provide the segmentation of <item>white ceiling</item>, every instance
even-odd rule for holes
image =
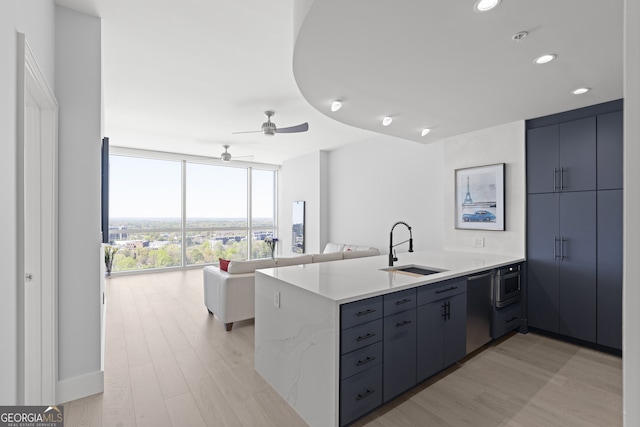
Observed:
[[[499,8],[481,15],[473,10],[474,0],[438,1],[417,0],[400,2],[361,0],[276,0],[55,0],[58,4],[102,18],[105,131],[112,145],[217,157],[228,143],[233,156],[253,155],[256,162],[281,164],[284,160],[322,149],[329,150],[345,144],[374,139],[400,143],[396,137],[424,143],[481,128],[558,112],[622,97],[622,39],[623,1],[569,0],[503,0]],[[276,111],[273,121],[281,128],[309,121],[309,132],[269,137],[259,134],[231,135],[235,131],[258,130],[268,109]],[[294,1],[311,5],[304,21],[294,23]],[[543,53],[556,53],[558,59],[546,65],[533,65],[533,58]],[[329,112],[330,101],[338,98],[344,100],[344,107],[337,113]],[[579,97],[569,91],[584,85],[594,90]],[[394,117],[393,125],[383,128],[379,123],[385,114]],[[530,35],[518,43],[510,36],[525,29]],[[418,135],[423,126],[434,128],[426,138]],[[301,27],[296,41],[293,28]]]

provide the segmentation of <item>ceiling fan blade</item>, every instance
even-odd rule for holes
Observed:
[[[303,132],[307,131],[309,127],[307,122],[304,123],[296,126],[294,126],[283,128],[277,128],[275,132],[278,133],[292,133]]]
[[[254,133],[261,133],[264,131],[260,130],[256,130],[258,131],[248,131],[236,132],[232,132],[232,134],[237,134]]]

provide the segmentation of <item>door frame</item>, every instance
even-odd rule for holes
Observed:
[[[58,323],[57,317],[58,263],[57,255],[58,235],[58,103],[23,33],[17,32],[17,118],[16,122],[17,204],[17,266],[18,358],[18,404],[47,405],[56,404]],[[25,168],[25,148],[34,143],[39,144],[40,162],[36,165],[39,169],[40,194],[38,219],[40,227],[39,248],[29,248],[25,241],[25,202],[30,195],[25,193],[25,172],[31,168]],[[25,286],[27,282],[25,267],[26,251],[39,251],[40,291],[40,304],[25,299]],[[29,122],[26,112],[27,103],[34,104],[39,111],[38,123]],[[34,368],[41,373],[38,388],[26,380],[26,372]],[[27,360],[27,349],[32,341],[41,351],[41,358]],[[33,125],[39,128],[40,138],[30,138],[26,128]],[[38,325],[33,327],[25,321],[27,314],[38,319]]]

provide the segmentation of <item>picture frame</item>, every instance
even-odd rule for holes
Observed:
[[[505,209],[504,205],[505,193],[504,179],[505,175],[505,163],[458,169],[455,170],[455,214],[454,223],[456,229],[467,229],[501,231],[505,231]]]

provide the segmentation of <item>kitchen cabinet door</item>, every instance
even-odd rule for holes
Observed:
[[[527,287],[528,321],[530,326],[552,332],[559,332],[559,271],[559,238],[560,234],[559,225],[559,193],[549,193],[547,194],[533,194],[528,196],[527,211],[527,262],[528,266]]]
[[[383,385],[383,401],[386,402],[412,387],[416,385],[416,308],[408,310],[384,318]]]
[[[560,191],[567,192],[591,190],[596,190],[596,139],[597,135],[596,128],[596,117],[589,117],[567,122],[559,124],[559,164],[561,169],[560,174]]]
[[[622,111],[619,111],[597,116],[597,187],[599,190],[608,189],[619,189],[623,188],[623,113]]]
[[[443,300],[434,302],[417,307],[417,381],[420,382],[428,378],[442,370],[444,363],[443,341],[444,329],[442,323],[446,308]]]
[[[555,171],[559,168],[559,125],[552,125],[528,130],[526,146],[527,152],[527,189],[528,193],[547,193],[556,191],[559,178]]]
[[[466,355],[466,346],[467,294],[463,294],[452,297],[447,301],[449,305],[447,315],[443,323],[444,331],[443,340],[443,364],[442,368],[446,368],[461,359]]]
[[[598,191],[598,215],[597,219],[598,227],[598,258],[597,279],[598,283],[597,302],[597,342],[599,344],[622,350],[622,251],[623,231],[622,226],[623,190]]]
[[[596,216],[597,208],[595,191],[563,193],[560,196],[560,227],[561,243],[560,247],[559,294],[560,333],[572,337],[596,343],[596,319],[597,269],[597,228]]]

